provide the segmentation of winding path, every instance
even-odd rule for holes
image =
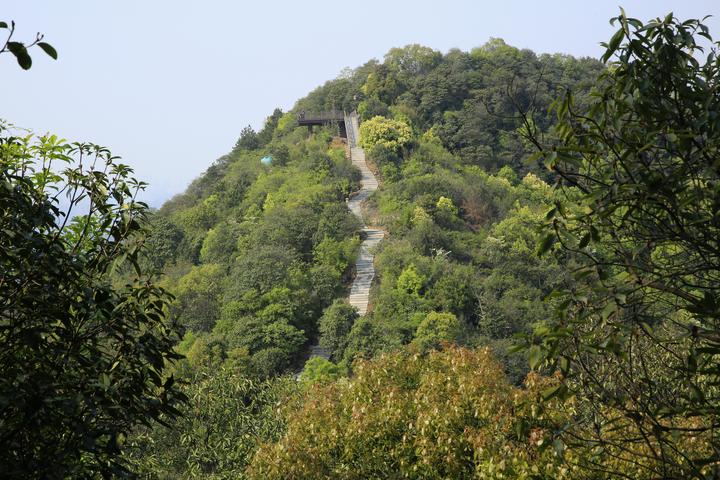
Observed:
[[[370,288],[375,275],[374,262],[374,257],[371,251],[384,237],[384,230],[367,227],[363,223],[362,233],[363,239],[355,266],[356,273],[350,291],[348,302],[357,309],[360,316],[364,316],[368,309]],[[361,171],[361,188],[348,200],[348,209],[362,221],[362,205],[378,187],[378,181],[366,163],[364,150],[358,145],[359,133],[359,124],[357,114],[354,112],[345,116],[345,122],[350,150],[351,162]],[[330,353],[316,344],[311,347],[311,357],[318,356],[328,359]]]

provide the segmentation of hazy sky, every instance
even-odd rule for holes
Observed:
[[[35,51],[33,69],[21,72],[9,55],[0,56],[0,117],[39,133],[50,131],[71,140],[91,141],[107,146],[135,169],[138,176],[152,184],[144,199],[155,206],[180,191],[217,158],[231,149],[245,124],[258,128],[275,107],[290,109],[296,100],[327,80],[336,77],[344,67],[355,67],[374,57],[380,59],[388,49],[416,42],[443,51],[456,47],[467,50],[485,43],[491,37],[500,37],[512,45],[541,52],[600,57],[599,42],[608,40],[613,30],[607,20],[618,13],[618,1],[546,1],[366,0],[350,3],[336,0],[289,1],[79,0],[1,0],[0,21],[16,20],[19,40],[31,40],[39,30],[60,52],[57,63]],[[681,19],[720,14],[719,0],[625,0],[623,4],[628,14],[646,20],[673,11]],[[720,38],[720,20],[713,18],[707,21],[716,37]]]

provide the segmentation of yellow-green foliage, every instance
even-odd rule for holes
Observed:
[[[360,143],[365,148],[370,149],[377,145],[380,145],[396,153],[400,152],[404,147],[408,145],[411,139],[412,133],[408,124],[399,120],[390,119],[380,116],[376,116],[371,119],[362,123],[360,127]]]
[[[322,357],[316,356],[308,360],[305,364],[300,379],[307,384],[310,384],[316,382],[326,382],[336,380],[341,377],[343,373],[341,368],[337,365]]]
[[[429,214],[420,206],[416,206],[413,211],[412,221],[413,225],[423,225],[431,222],[432,220]]]
[[[284,133],[289,131],[292,127],[296,126],[297,121],[296,116],[293,112],[287,112],[278,120],[277,131],[280,133]]]
[[[488,349],[473,351],[461,348],[450,348],[443,351],[433,351],[426,357],[408,350],[384,355],[370,361],[361,361],[354,364],[354,378],[310,387],[300,408],[289,408],[287,433],[279,442],[266,444],[261,447],[249,469],[249,477],[256,479],[359,479],[382,478],[439,479],[564,479],[577,478],[570,469],[562,464],[543,427],[548,417],[537,401],[539,389],[547,388],[551,381],[531,377],[528,390],[510,387]]]
[[[423,287],[426,280],[423,276],[418,273],[414,264],[410,264],[399,276],[397,282],[397,289],[402,292],[418,297]]]
[[[280,206],[287,208],[302,205],[316,205],[322,202],[329,202],[335,195],[334,185],[325,185],[318,183],[316,174],[312,172],[294,171],[291,176],[285,171],[277,171],[272,173],[260,175],[257,181],[250,187],[247,197],[248,201],[257,202],[265,211]]]
[[[188,399],[183,415],[171,428],[157,427],[151,431],[143,431],[133,437],[129,458],[139,478],[225,480],[243,478],[243,470],[252,458],[260,442],[278,438],[283,430],[283,423],[277,412],[278,406],[284,404],[291,393],[298,388],[297,382],[288,376],[265,381],[251,378],[226,365],[208,364],[199,367],[188,383],[183,386]]]
[[[340,276],[349,266],[355,259],[355,253],[357,252],[361,242],[359,237],[356,236],[340,242],[331,238],[326,237],[315,247],[314,254],[317,263],[330,268],[336,275]]]
[[[189,231],[203,231],[209,228],[215,221],[215,214],[214,210],[218,202],[218,195],[209,195],[206,199],[192,207],[182,211],[178,215],[178,221],[183,227]]]
[[[457,215],[457,207],[453,204],[452,200],[442,195],[438,200],[436,204],[436,208],[440,211],[453,215]]]
[[[414,342],[423,349],[436,347],[442,342],[454,342],[458,340],[462,332],[461,326],[456,316],[451,313],[446,313],[430,312],[422,321],[419,325],[416,332]]]
[[[535,250],[536,246],[540,239],[538,228],[544,219],[544,214],[537,212],[527,206],[522,206],[515,209],[504,219],[495,225],[487,238],[499,241],[499,245],[510,247],[514,253],[521,254],[527,254]]]

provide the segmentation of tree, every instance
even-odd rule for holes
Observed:
[[[279,108],[275,108],[271,116],[267,117],[264,125],[261,131],[257,135],[258,145],[265,145],[271,141],[275,130],[277,128],[279,120],[282,118],[283,114],[282,110]]]
[[[160,270],[166,265],[170,264],[178,258],[178,249],[183,239],[183,232],[173,223],[163,216],[153,215],[150,221],[151,224],[149,233],[145,242],[146,246],[143,257],[144,263],[151,268]]]
[[[442,195],[438,200],[435,206],[435,212],[434,217],[437,223],[450,228],[458,224],[458,210],[451,199]]]
[[[250,125],[248,125],[242,129],[241,134],[237,142],[236,141],[235,149],[255,150],[260,147],[260,139],[258,135]]]
[[[397,290],[412,297],[417,298],[421,298],[421,292],[425,284],[426,280],[417,270],[414,264],[410,264],[407,268],[406,267],[398,277],[396,286]]]
[[[293,251],[289,248],[272,244],[263,244],[239,257],[233,266],[231,273],[233,284],[226,294],[239,298],[246,290],[255,289],[262,293],[268,292],[274,287],[283,285],[283,282],[287,280],[287,273],[296,259]]]
[[[262,442],[277,440],[284,431],[284,420],[277,412],[278,408],[297,387],[297,382],[288,376],[270,380],[256,380],[224,366],[216,369],[202,368],[193,373],[191,381],[184,387],[189,399],[189,407],[184,416],[175,423],[172,428],[160,428],[150,431],[143,431],[132,439],[134,446],[132,453],[134,464],[144,478],[243,478],[243,472],[252,459],[255,452]]]
[[[357,109],[359,116],[363,121],[368,120],[376,116],[387,116],[389,112],[387,105],[375,97],[371,97],[360,102]]]
[[[210,331],[220,315],[220,300],[225,272],[222,266],[217,264],[204,264],[192,267],[189,272],[180,279],[175,291],[177,297],[172,309],[174,314],[184,326],[195,331]]]
[[[150,425],[155,421],[169,422],[179,413],[176,407],[184,398],[165,369],[178,356],[173,348],[178,339],[176,326],[165,318],[171,297],[141,270],[139,261],[143,248],[147,207],[135,198],[145,184],[134,179],[130,168],[119,163],[107,149],[92,144],[68,143],[54,136],[13,135],[13,130],[0,126],[0,339],[0,371],[0,470],[6,478],[76,478],[127,474],[127,465],[122,456],[125,436],[141,425]],[[110,274],[123,270],[125,281],[116,287]],[[65,167],[61,174],[55,173],[58,164]]]
[[[309,359],[305,364],[300,379],[307,383],[326,382],[336,380],[342,376],[342,369],[337,365],[328,360],[318,356],[316,356]]]
[[[200,260],[205,263],[227,263],[233,254],[237,244],[238,232],[237,223],[223,222],[218,224],[207,232],[200,251]]]
[[[492,359],[487,349],[473,351],[457,348],[430,352],[427,358],[407,350],[386,354],[370,361],[355,362],[353,380],[341,379],[335,382],[319,382],[310,387],[301,401],[286,408],[287,432],[279,441],[261,446],[247,472],[251,479],[275,479],[442,478],[465,479],[475,478],[562,479],[578,478],[576,470],[565,467],[550,443],[544,442],[543,426],[551,416],[560,414],[551,408],[539,409],[538,392],[553,385],[553,380],[541,380],[536,376],[529,378],[527,390],[513,389],[505,380],[501,369]]]
[[[439,347],[442,342],[457,342],[462,334],[462,330],[459,320],[451,313],[446,313],[430,312],[422,321],[419,325],[416,332],[414,341],[421,349],[425,350]]]
[[[386,65],[402,74],[409,76],[417,75],[426,72],[430,70],[439,64],[442,58],[442,54],[428,47],[425,47],[418,44],[411,44],[401,48],[393,48],[389,50],[384,59]]]
[[[565,255],[570,253],[582,260],[574,289],[556,293],[560,313],[555,323],[541,327],[529,352],[532,366],[539,367],[545,357],[567,376],[564,388],[584,399],[584,414],[578,417],[578,428],[586,427],[584,436],[565,426],[565,440],[612,452],[617,458],[654,460],[645,467],[657,478],[715,478],[718,474],[720,394],[720,238],[720,124],[716,113],[720,107],[720,60],[706,26],[699,20],[678,21],[672,14],[645,24],[623,14],[613,20],[621,26],[608,43],[602,60],[614,60],[600,78],[588,113],[579,112],[570,93],[556,103],[559,144],[549,148],[539,144],[526,117],[526,133],[540,148],[545,164],[556,174],[567,198],[548,213],[550,233],[540,245],[546,251],[557,241]],[[710,50],[704,52],[699,42],[701,36],[710,43]],[[583,465],[590,469],[601,468],[591,462]]]
[[[360,127],[360,143],[364,148],[371,149],[377,145],[381,146],[396,154],[400,152],[410,141],[412,137],[412,132],[409,126],[404,122],[397,120],[390,119],[380,116],[376,116],[362,123]]]
[[[331,357],[336,361],[342,359],[347,342],[347,338],[355,322],[359,317],[357,309],[341,299],[338,299],[329,307],[325,311],[319,322],[320,338],[320,345],[331,352]]]

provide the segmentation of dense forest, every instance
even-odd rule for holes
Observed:
[[[602,60],[533,53],[496,39],[468,52],[408,45],[342,74],[300,99],[288,113],[276,108],[258,132],[246,126],[231,151],[214,162],[188,189],[153,212],[135,198],[142,186],[106,149],[88,144],[67,144],[53,136],[25,136],[4,123],[0,145],[4,174],[0,193],[3,308],[0,335],[6,348],[0,405],[0,467],[17,479],[139,475],[143,478],[477,478],[490,479],[717,478],[718,468],[718,227],[720,223],[718,58],[697,43],[711,38],[702,22],[668,17],[645,23],[622,14]],[[302,115],[338,110],[359,113],[361,143],[381,186],[364,205],[362,222],[348,210],[347,203],[361,183],[338,123],[310,130],[297,124]],[[362,316],[346,302],[365,223],[387,232],[374,253],[376,274],[368,314]],[[90,212],[63,223],[57,184],[67,184],[72,206],[90,201]],[[328,351],[327,359],[309,354],[316,343]],[[105,170],[82,167],[86,157],[105,166]],[[27,51],[9,49],[23,68]],[[69,165],[62,174],[52,173],[52,162]],[[43,285],[65,284],[58,292]]]
[[[164,285],[176,295],[174,314],[189,332],[182,345],[186,352],[211,344],[224,360],[231,357],[248,362],[253,373],[266,378],[300,366],[305,345],[319,334],[319,325],[343,337],[331,339],[333,360],[347,370],[357,356],[368,357],[412,342],[419,324],[431,313],[450,315],[458,327],[458,341],[468,345],[495,343],[504,352],[503,342],[549,314],[541,299],[563,280],[563,268],[556,259],[539,259],[534,255],[535,227],[555,200],[543,168],[523,162],[535,148],[521,138],[513,101],[526,101],[523,107],[546,111],[555,97],[570,87],[583,99],[603,66],[600,62],[563,56],[538,56],[494,40],[474,51],[441,53],[415,45],[389,51],[383,63],[373,61],[317,89],[286,114],[276,109],[259,134],[246,127],[235,147],[189,187],[188,191],[166,203],[154,217],[157,232],[151,237],[148,258],[165,273]],[[367,207],[368,222],[386,228],[389,234],[377,255],[378,277],[371,314],[357,322],[336,300],[342,299],[358,243],[358,224],[346,209],[345,200],[357,187],[357,177],[331,127],[308,136],[306,128],[297,128],[297,111],[323,112],[336,108],[359,111],[369,155],[384,185]],[[553,128],[553,115],[546,114],[536,122],[543,132]],[[272,166],[261,165],[260,157],[273,157]],[[507,91],[507,84],[515,83],[511,98]],[[526,371],[513,374],[519,380]]]

